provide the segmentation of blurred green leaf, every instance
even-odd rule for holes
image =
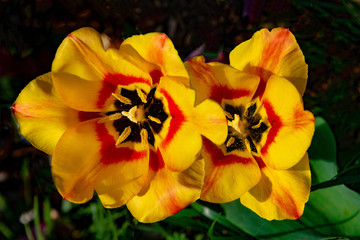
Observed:
[[[214,228],[216,223],[218,219],[221,215],[221,213],[219,213],[211,225],[208,231],[208,235],[211,237],[209,238],[213,237]]]
[[[5,225],[4,223],[0,222],[0,234],[4,235],[6,238],[10,239],[12,237],[13,233],[10,229],[10,228]]]
[[[349,237],[360,236],[360,205],[359,207],[360,198],[359,194],[342,185],[323,189],[311,192],[309,202],[306,204],[304,214],[299,220],[269,221],[261,218],[250,210],[241,205],[239,201],[236,201],[222,205],[225,211],[225,217],[240,229],[257,238],[270,239],[270,238],[283,239],[324,239],[324,237],[341,237],[345,236]],[[315,121],[316,130],[309,153],[313,179],[316,179],[317,183],[330,180],[337,175],[336,156],[336,144],[334,136],[324,119],[317,117]]]
[[[214,221],[216,218],[218,223],[240,234],[243,234],[243,231],[237,228],[236,225],[231,224],[233,223],[223,216],[219,216],[217,212],[213,210],[208,207],[204,206],[197,202],[195,202],[190,206],[200,213],[209,219]]]
[[[35,196],[34,197],[33,209],[34,213],[34,223],[36,239],[41,240],[45,239],[44,238],[43,234],[41,230],[41,226],[40,213],[38,197],[37,195]]]
[[[49,237],[53,229],[54,225],[54,223],[51,217],[51,205],[49,197],[44,200],[43,207],[43,217],[46,227],[46,235]]]

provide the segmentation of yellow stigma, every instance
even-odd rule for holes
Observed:
[[[133,106],[128,112],[124,111],[121,112],[122,115],[125,116],[131,121],[135,123],[137,123],[143,121],[145,118],[145,113],[143,108],[138,108],[137,106]]]

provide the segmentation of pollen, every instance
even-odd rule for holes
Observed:
[[[251,126],[252,129],[257,129],[261,126],[262,122],[263,121],[259,121],[256,125]]]
[[[225,116],[230,119],[233,119],[232,115],[228,112],[226,111],[224,111]]]
[[[137,94],[143,103],[147,103],[147,97],[145,93],[143,92],[142,91],[140,88],[136,87],[136,90]]]
[[[117,140],[115,145],[117,146],[119,145],[127,139],[131,132],[131,127],[129,126],[127,126],[120,135]]]
[[[110,121],[114,121],[120,119],[123,115],[121,113],[117,112],[118,113],[115,113],[109,116],[103,118],[98,121],[98,123],[102,123]]]
[[[226,147],[230,147],[235,141],[235,138],[233,137],[229,137],[231,138],[227,141],[226,146]]]
[[[150,120],[158,124],[162,124],[161,123],[160,119],[157,118],[149,115],[148,118]]]
[[[116,93],[112,93],[112,94],[116,99],[125,104],[131,105],[132,103],[130,99],[125,97],[121,95]]]

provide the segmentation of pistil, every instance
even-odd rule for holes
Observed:
[[[236,130],[238,132],[243,135],[245,134],[245,126],[243,122],[241,120],[238,114],[234,114],[234,120],[230,121],[228,121],[228,126],[230,126]]]

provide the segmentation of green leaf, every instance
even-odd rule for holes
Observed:
[[[230,203],[222,204],[223,209],[224,207],[225,215],[229,221],[247,233],[253,236],[253,237],[267,239],[273,238],[280,239],[310,239],[308,240],[317,239],[322,239],[322,236],[313,229],[309,229],[300,222],[291,220],[275,221],[268,221],[260,217],[253,212],[242,205],[241,205],[239,200]]]
[[[332,237],[349,237],[360,236],[360,195],[344,186],[341,185],[328,188],[318,189],[317,191],[311,192],[309,201],[305,206],[305,210],[303,216],[298,220],[268,221],[259,217],[250,210],[241,205],[238,200],[227,204],[221,204],[225,212],[225,217],[233,224],[247,233],[257,238],[268,239],[274,238],[279,239],[322,239]],[[333,133],[323,118],[317,117],[315,120],[315,134],[309,152],[312,176],[316,184],[333,179],[337,175],[336,154],[336,142]]]
[[[312,173],[312,185],[324,182],[333,179],[337,174],[337,169],[336,160],[337,158],[335,137],[330,128],[323,118],[319,117],[316,117],[315,122],[315,132],[312,141],[311,145],[308,151]]]
[[[317,230],[327,235],[348,236],[360,236],[360,195],[343,185],[336,186],[320,189],[310,194],[310,200],[306,206],[304,215],[301,219],[303,223],[307,225],[321,224],[324,226]],[[337,176],[336,151],[336,145],[334,136],[330,128],[323,118],[317,117],[315,123],[316,128],[315,133],[309,153],[312,174],[319,183],[331,180]],[[352,181],[349,176],[348,181]]]

